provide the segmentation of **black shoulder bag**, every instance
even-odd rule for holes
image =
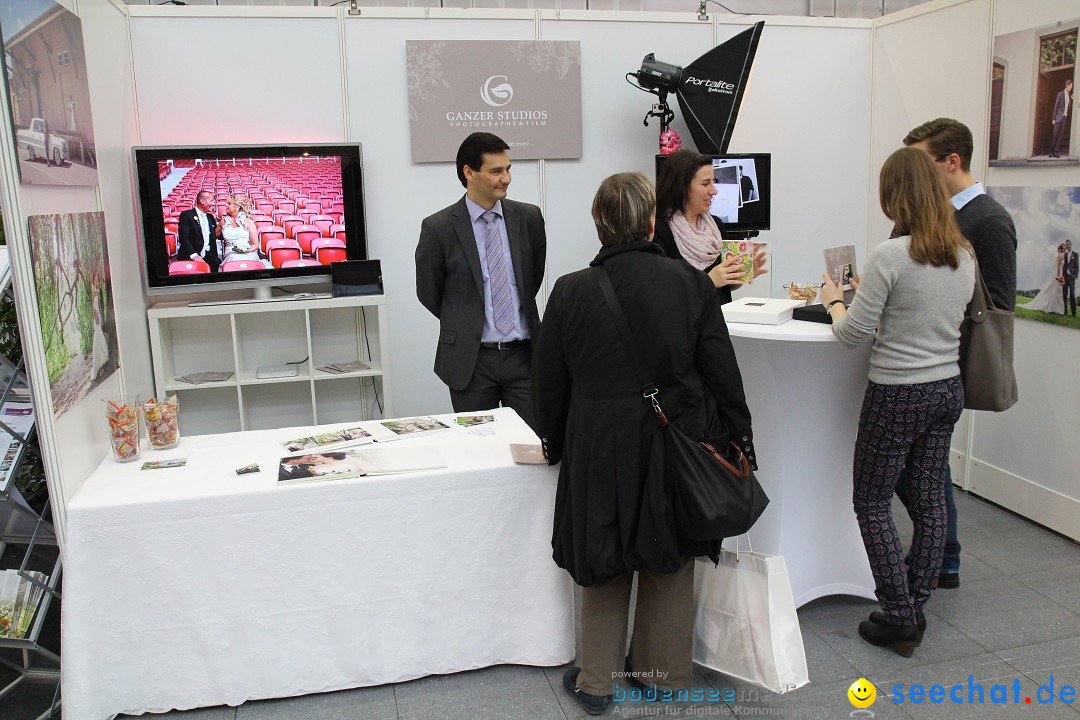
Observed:
[[[646,382],[633,347],[629,327],[608,275],[599,265],[595,270],[608,307],[645,398],[650,401],[663,434],[665,453],[665,481],[678,537],[687,541],[711,541],[739,535],[749,530],[767,506],[769,500],[750,468],[749,462],[737,444],[731,443],[734,454],[732,462],[709,443],[693,440],[668,421],[660,406],[656,384]]]

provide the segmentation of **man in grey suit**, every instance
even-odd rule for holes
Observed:
[[[457,153],[457,176],[467,192],[461,200],[423,220],[415,256],[417,298],[441,323],[434,370],[449,388],[454,412],[484,411],[501,405],[511,407],[532,427],[531,377],[532,341],[539,335],[540,323],[535,298],[543,279],[546,254],[545,222],[537,206],[505,199],[511,179],[508,145],[492,133],[476,132],[464,139]]]
[[[1053,135],[1052,149],[1048,157],[1060,158],[1060,146],[1065,127],[1072,120],[1069,111],[1071,104],[1071,94],[1073,86],[1073,79],[1068,79],[1063,90],[1057,94],[1052,115]]]

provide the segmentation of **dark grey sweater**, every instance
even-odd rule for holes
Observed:
[[[962,233],[973,247],[985,283],[996,307],[1000,309],[1014,310],[1016,295],[1016,259],[1017,237],[1013,221],[1006,209],[989,195],[981,194],[971,200],[956,212],[956,219]]]

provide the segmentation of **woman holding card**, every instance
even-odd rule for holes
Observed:
[[[708,156],[686,151],[679,151],[667,157],[660,172],[657,187],[656,227],[653,242],[661,247],[668,257],[683,260],[706,272],[721,296],[723,304],[730,301],[732,290],[743,284],[746,272],[745,257],[737,254],[725,259],[725,252],[722,221],[710,213],[712,199],[717,193],[714,182],[712,159]],[[766,256],[760,244],[754,244],[752,278],[766,273]]]
[[[963,396],[959,365],[960,326],[976,280],[972,248],[959,231],[949,196],[931,157],[914,147],[897,150],[885,162],[880,173],[880,201],[883,212],[894,224],[893,236],[874,247],[860,280],[851,280],[857,291],[848,310],[841,287],[825,273],[820,296],[832,318],[833,335],[849,348],[872,340],[869,379],[861,411],[853,465],[853,505],[870,564],[881,609],[859,625],[859,635],[870,644],[889,647],[909,658],[927,628],[923,610],[938,582],[946,534],[945,488],[951,434],[962,410]],[[895,486],[902,472],[906,474],[914,532],[907,560],[890,510]]]

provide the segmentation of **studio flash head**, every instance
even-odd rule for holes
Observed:
[[[677,87],[681,79],[683,71],[683,67],[655,60],[655,53],[649,53],[643,59],[640,70],[634,74],[640,86],[666,92],[673,92]]]

